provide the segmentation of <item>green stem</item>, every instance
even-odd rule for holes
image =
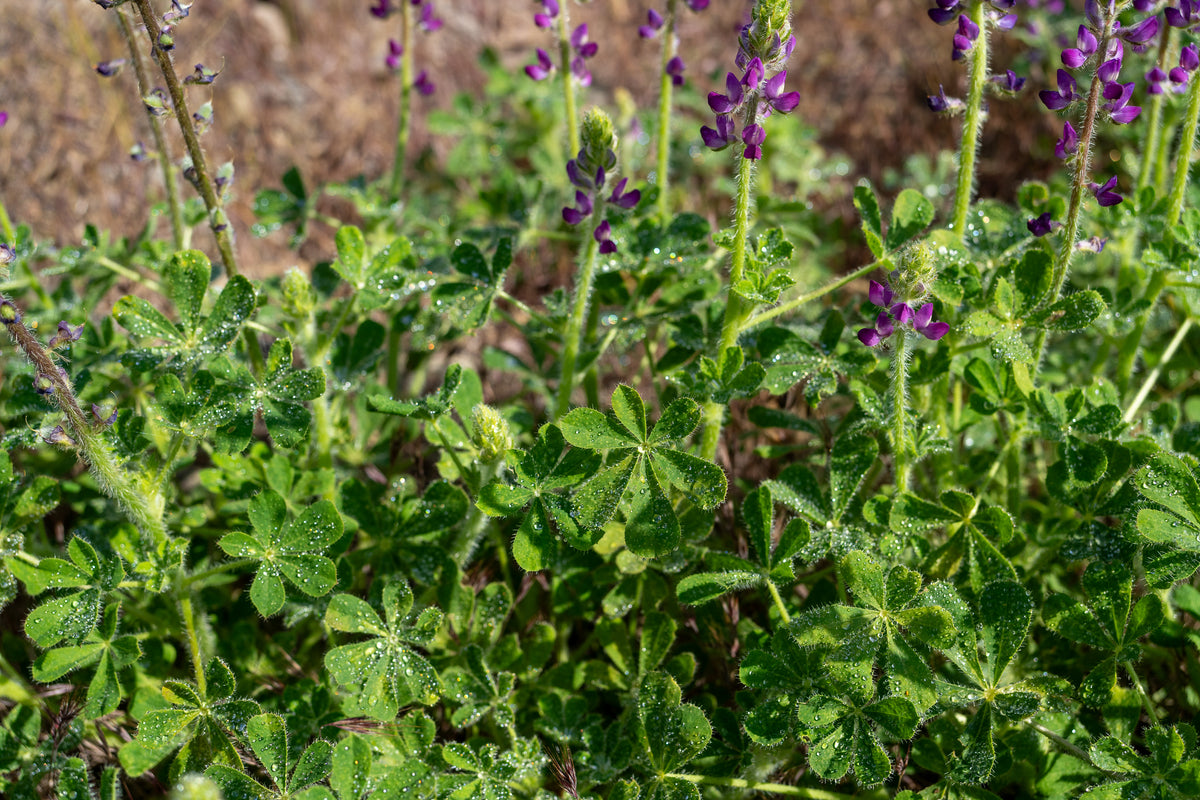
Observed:
[[[591,291],[594,278],[598,244],[594,236],[588,235],[580,266],[580,270],[572,309],[564,336],[564,347],[560,380],[557,396],[556,418],[564,415],[570,410],[570,402],[575,380],[576,361],[582,345],[583,328],[586,320]],[[590,231],[599,223],[603,213],[603,202],[598,201],[586,229]]]
[[[800,787],[782,784],[755,781],[747,779],[676,773],[667,773],[663,776],[700,785],[720,786],[818,800],[850,800],[854,798],[865,800],[869,798],[882,798],[886,796],[879,790],[858,793],[850,795],[814,787]]]
[[[147,116],[156,147],[157,159],[163,178],[174,247],[178,250],[184,249],[186,245],[182,209],[174,167],[169,146],[160,119],[147,111]],[[126,42],[134,69],[140,98],[149,94],[153,87],[149,79],[142,50],[135,40],[132,28],[123,11],[117,8],[116,15],[121,33]]]
[[[558,70],[562,84],[565,111],[569,157],[574,158],[580,150],[579,126],[577,115],[574,80],[571,70],[571,55],[572,49],[570,41],[571,33],[568,10],[569,3],[565,1],[560,3],[559,24],[559,61]]]
[[[970,12],[971,20],[979,27],[979,34],[972,47],[968,68],[969,85],[959,153],[959,164],[953,216],[953,228],[964,240],[967,235],[967,218],[970,208],[974,186],[976,161],[981,129],[986,115],[983,100],[988,78],[989,46],[988,20],[985,13],[988,5],[982,1],[976,3]]]
[[[15,246],[16,242],[15,233],[12,223],[5,206],[0,200],[0,231],[3,235],[5,243]]]
[[[183,582],[183,588],[190,587],[211,577],[219,574],[256,563],[258,559],[246,558],[229,561],[225,561],[211,567],[200,572],[195,573],[186,577]]]
[[[727,294],[727,300],[716,358],[720,361],[720,354],[736,344],[744,325],[750,308],[733,288],[742,279],[746,261],[746,250],[749,231],[749,212],[752,189],[754,160],[743,157],[739,149],[739,165],[734,223],[735,227]],[[725,405],[709,400],[704,406],[704,419],[701,446],[701,457],[710,461],[714,460],[724,419]],[[747,113],[746,120],[757,119],[757,100]]]
[[[774,582],[768,578],[766,583],[774,604],[777,609],[784,624],[790,624],[791,620],[790,616],[787,611],[777,587]]]
[[[202,697],[207,697],[206,678],[204,672],[204,668],[195,621],[195,616],[190,594],[185,593],[180,598],[181,617],[184,624],[186,638],[193,665],[197,686]]]
[[[1157,381],[1165,364],[1169,362],[1181,344],[1190,329],[1192,322],[1190,316],[1181,324],[1156,365],[1147,375],[1136,396],[1123,416],[1123,421],[1127,424],[1131,422],[1137,411],[1148,395]]]
[[[676,54],[678,45],[677,24],[677,0],[667,0],[660,70],[660,92],[658,112],[658,124],[657,163],[656,176],[659,193],[657,205],[660,222],[665,225],[669,217],[670,207],[668,192],[669,185],[668,181],[670,148],[670,120],[673,89],[673,80],[667,69],[669,62]]]
[[[183,434],[179,432],[174,432],[172,436],[167,452],[164,456],[154,479],[154,484],[162,486],[170,476],[171,472],[170,468],[178,454],[184,440]]]
[[[1126,660],[1123,664],[1128,676],[1134,685],[1143,707],[1151,724],[1158,725],[1159,721],[1153,702],[1143,685],[1141,680],[1134,667],[1132,661]]]
[[[1147,186],[1151,185],[1158,151],[1162,141],[1162,109],[1166,92],[1152,96],[1147,117],[1147,136],[1138,173],[1136,188],[1138,193]],[[1158,52],[1157,66],[1165,72],[1165,64],[1170,56],[1172,27],[1164,24],[1160,37]]]
[[[1059,734],[1048,728],[1036,722],[1030,721],[1027,724],[1034,730],[1055,744],[1063,751],[1085,764],[1094,765],[1088,753],[1077,746]]]
[[[393,201],[399,200],[404,177],[411,126],[411,103],[413,76],[413,13],[411,3],[401,1],[401,37],[402,45],[400,79],[400,93],[397,131],[389,193]]]
[[[908,459],[907,422],[906,406],[907,400],[907,336],[904,330],[900,329],[896,338],[895,351],[892,358],[893,374],[892,386],[893,392],[893,409],[890,434],[894,462],[895,484],[898,492],[908,489],[910,480],[911,466]]]
[[[872,262],[818,289],[811,291],[754,315],[748,319],[742,327],[743,332],[749,330],[777,317],[788,313],[814,300],[824,296],[844,286],[853,281],[866,276],[878,268],[878,263]]]
[[[1116,383],[1122,393],[1128,389],[1149,317],[1167,283],[1167,270],[1159,270],[1153,273],[1145,294],[1148,304],[1137,316],[1133,329],[1122,341],[1118,349],[1116,372]]]
[[[1091,153],[1094,142],[1097,116],[1100,106],[1102,83],[1098,75],[1093,75],[1090,87],[1084,119],[1075,160],[1075,169],[1066,220],[1053,276],[1052,290],[1048,296],[1047,304],[1056,302],[1059,298],[1067,276],[1079,233],[1081,211],[1085,193],[1089,191]],[[1097,53],[1106,53],[1111,38],[1115,15],[1107,15],[1099,40]],[[1034,369],[1035,374],[1040,367],[1044,353],[1047,336],[1046,329],[1041,329],[1036,337]]]
[[[1176,157],[1175,172],[1169,197],[1167,222],[1170,227],[1178,224],[1182,213],[1185,190],[1188,182],[1190,166],[1194,156],[1197,123],[1200,118],[1200,81],[1191,81],[1189,85],[1187,110],[1181,133],[1179,147]]]

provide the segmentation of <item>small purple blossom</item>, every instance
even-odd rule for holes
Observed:
[[[959,0],[936,0],[937,7],[928,10],[928,14],[931,20],[940,25],[946,25],[953,21],[957,15],[957,8],[959,4]]]
[[[1167,7],[1164,12],[1165,20],[1169,26],[1179,28],[1189,28],[1199,20],[1195,19],[1200,8],[1200,0],[1180,0],[1179,8]]]
[[[101,77],[112,77],[119,73],[119,72],[126,62],[126,59],[120,58],[102,62],[95,65],[94,69]]]
[[[547,29],[553,25],[553,21],[558,17],[560,10],[557,0],[543,0],[543,12],[534,15],[534,19],[535,25],[540,28]]]
[[[4,127],[7,122],[8,122],[9,116],[8,112],[4,111],[0,111],[0,128]]]
[[[1002,91],[1014,94],[1020,91],[1026,83],[1026,79],[1017,75],[1013,70],[1009,69],[1002,75],[994,75],[989,77],[989,81],[998,86]]]
[[[960,60],[967,52],[971,50],[980,32],[979,27],[964,14],[959,16],[957,32],[953,38],[953,45],[952,60]]]
[[[1168,74],[1156,66],[1145,74],[1145,78],[1147,85],[1147,93],[1153,95],[1161,94],[1163,92],[1162,83],[1168,80]]]
[[[915,330],[929,340],[934,341],[941,339],[949,330],[949,324],[941,321],[933,321],[934,304],[930,302],[923,305],[913,313],[912,324]]]
[[[736,132],[734,122],[729,114],[718,114],[715,121],[716,129],[705,126],[701,126],[701,136],[704,144],[712,150],[724,150],[736,140]]]
[[[797,107],[800,99],[799,91],[782,92],[787,74],[786,69],[781,71],[765,82],[764,92],[769,108],[774,111],[783,114],[789,113]]]
[[[626,210],[634,208],[640,200],[641,196],[640,190],[634,189],[628,192],[623,192],[628,180],[627,178],[621,178],[606,201]]]
[[[1115,81],[1119,76],[1122,65],[1122,59],[1119,55],[1118,57],[1107,60],[1098,67],[1097,72],[1097,77],[1104,83],[1110,83]]]
[[[73,327],[69,325],[66,321],[60,321],[57,326],[57,333],[47,343],[47,348],[54,349],[61,345],[77,341],[81,338],[84,328],[83,324]]]
[[[1036,218],[1032,218],[1027,221],[1027,228],[1033,236],[1039,238],[1049,234],[1054,230],[1062,226],[1062,224],[1052,220],[1052,216],[1050,212],[1045,212]]]
[[[673,86],[681,86],[684,82],[684,74],[686,66],[682,59],[677,55],[669,60],[666,66],[666,73],[671,76]]]
[[[431,33],[441,28],[443,24],[442,20],[433,16],[433,8],[431,2],[425,2],[421,6],[420,15],[416,23],[425,31]]]
[[[1056,142],[1055,151],[1055,156],[1063,160],[1076,153],[1078,146],[1078,135],[1069,121],[1064,124],[1063,137]]]
[[[35,391],[39,394],[46,396],[50,395],[54,393],[54,382],[49,376],[39,373],[35,378],[34,385]]]
[[[413,82],[413,87],[417,92],[423,96],[428,96],[434,93],[436,89],[436,85],[429,78],[427,70],[421,70]]]
[[[380,19],[384,19],[391,15],[395,10],[392,5],[391,0],[376,0],[369,10],[372,16]]]
[[[939,113],[953,114],[961,112],[965,108],[965,104],[961,99],[947,96],[942,85],[939,83],[939,91],[937,95],[933,95],[927,96],[927,103],[929,108],[933,111]]]
[[[648,24],[639,27],[639,36],[648,39],[655,38],[666,22],[659,12],[652,8],[647,11]]]
[[[73,447],[77,444],[65,431],[63,427],[59,425],[45,435],[44,439],[47,443],[52,444],[69,447]]]
[[[708,96],[708,105],[718,115],[733,113],[740,107],[744,99],[743,84],[734,73],[728,72],[726,79],[726,86],[727,94],[722,94],[718,92],[710,92]]]
[[[709,6],[710,0],[684,0],[685,4],[688,8],[694,12],[698,12],[705,9]]]
[[[1089,183],[1089,188],[1099,203],[1103,207],[1109,207],[1114,206],[1123,202],[1123,197],[1114,190],[1117,184],[1117,176],[1114,175],[1107,181],[1103,185],[1094,183]]]
[[[765,140],[766,132],[762,125],[754,123],[745,127],[742,133],[742,139],[744,146],[743,158],[750,160],[760,160],[762,157],[762,151],[761,146]]]
[[[1051,110],[1060,110],[1065,108],[1078,98],[1077,87],[1074,77],[1064,69],[1058,69],[1057,74],[1057,83],[1059,91],[1043,90],[1039,92],[1039,96],[1044,105]]]
[[[548,53],[543,48],[538,48],[536,52],[537,64],[525,65],[525,71],[528,76],[537,82],[546,79],[554,70],[554,65]]]
[[[115,423],[118,415],[118,410],[115,405],[110,415],[104,415],[102,408],[97,404],[92,404],[92,413],[99,423],[106,426],[110,426]]]
[[[593,233],[593,237],[599,244],[599,252],[602,254],[609,254],[617,252],[616,244],[610,239],[611,229],[611,224],[606,220],[598,225]]]
[[[1061,59],[1064,65],[1073,69],[1083,66],[1097,50],[1098,42],[1094,34],[1084,25],[1080,25],[1077,34],[1076,47],[1064,50],[1061,54]]]
[[[1131,82],[1124,84],[1116,82],[1110,82],[1105,85],[1103,95],[1110,102],[1104,103],[1104,108],[1108,111],[1113,122],[1117,124],[1126,124],[1137,118],[1141,111],[1140,107],[1127,105],[1131,97],[1135,84]]]
[[[577,189],[574,197],[578,208],[568,207],[564,207],[562,214],[564,221],[571,225],[576,225],[580,223],[592,213],[594,206],[590,196],[582,191]]]
[[[1158,33],[1160,25],[1157,15],[1152,15],[1139,23],[1128,28],[1121,28],[1115,31],[1115,35],[1130,45],[1135,52],[1144,52]]]
[[[388,44],[388,54],[385,58],[385,64],[387,68],[394,71],[400,69],[401,65],[401,57],[403,53],[403,47],[401,43],[394,39],[389,39]]]

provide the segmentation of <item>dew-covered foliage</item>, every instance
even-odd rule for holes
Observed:
[[[0,657],[0,797],[410,800],[800,798],[1186,800],[1200,798],[1200,752],[1193,720],[1200,707],[1200,337],[1200,193],[1189,185],[1200,107],[1200,5],[1193,1],[942,0],[912,13],[914,25],[946,24],[946,57],[962,64],[963,93],[941,87],[927,102],[956,136],[939,167],[915,162],[887,188],[837,180],[786,80],[809,59],[836,58],[787,0],[756,0],[715,76],[689,68],[688,16],[709,13],[709,0],[664,0],[629,27],[662,84],[646,107],[592,80],[606,43],[588,31],[607,4],[552,0],[531,3],[525,70],[465,35],[452,0],[362,0],[362,22],[394,31],[380,64],[393,75],[401,116],[367,135],[395,132],[395,161],[385,173],[314,187],[294,168],[274,187],[237,187],[232,164],[210,164],[202,143],[228,80],[187,24],[204,9],[171,0],[94,0],[130,44],[96,69],[130,96],[127,122],[147,136],[134,154],[161,198],[132,239],[90,228],[78,244],[53,243],[0,210]],[[974,165],[988,156],[987,111],[1006,103],[1055,173],[981,198]],[[420,67],[429,36],[480,49],[488,90],[430,111],[439,76]],[[238,235],[289,237],[298,266],[267,278],[238,260]],[[224,209],[235,193],[253,197],[258,224],[240,232]],[[441,150],[413,152],[413,126],[433,132]],[[1036,139],[1049,114],[1060,140]],[[100,108],[71,110],[102,126]]]

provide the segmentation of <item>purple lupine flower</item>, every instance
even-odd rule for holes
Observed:
[[[640,200],[641,196],[640,190],[634,189],[628,192],[623,191],[628,181],[628,178],[621,178],[614,188],[607,201],[623,209],[630,209],[636,206]]]
[[[934,321],[932,317],[934,308],[933,302],[923,304],[917,311],[913,312],[912,323],[915,330],[929,340],[934,341],[941,339],[949,330],[949,324],[942,321]]]
[[[611,224],[606,220],[598,225],[593,233],[593,237],[599,244],[599,252],[602,254],[609,254],[617,252],[616,244],[610,239],[611,229]]]
[[[1146,12],[1152,9],[1155,4],[1155,0],[1133,0],[1132,4],[1134,9],[1140,12]]]
[[[1055,151],[1056,158],[1065,159],[1076,153],[1078,146],[1078,137],[1076,132],[1070,122],[1064,122],[1063,137],[1056,142]]]
[[[92,412],[99,423],[106,426],[110,426],[115,423],[118,415],[118,409],[114,406],[113,410],[110,415],[105,416],[100,406],[96,404],[92,404]]]
[[[897,324],[902,326],[910,324],[913,320],[913,312],[910,306],[905,303],[895,303],[889,310],[890,314]]]
[[[216,77],[220,74],[221,70],[209,68],[201,63],[195,65],[193,73],[184,78],[183,83],[189,85],[210,85],[214,82]]]
[[[889,285],[872,280],[869,283],[868,298],[871,303],[876,306],[885,309],[891,305],[894,297],[893,292]]]
[[[1073,69],[1083,66],[1096,51],[1098,47],[1098,42],[1094,34],[1084,25],[1080,25],[1078,30],[1075,48],[1066,49],[1061,52],[1061,59],[1064,65]]]
[[[871,347],[877,346],[893,333],[894,327],[891,319],[885,310],[877,315],[875,328],[868,328],[860,329],[857,333],[859,340],[865,345]]]
[[[758,160],[762,158],[762,152],[761,145],[765,140],[766,132],[764,127],[756,123],[752,123],[744,128],[742,134],[742,139],[744,146],[743,158],[750,160]]]
[[[557,0],[543,0],[543,12],[534,15],[534,21],[537,27],[545,29],[552,27],[554,19],[558,17],[560,10]]]
[[[429,78],[427,70],[421,70],[413,82],[413,88],[417,90],[422,96],[429,96],[435,92],[436,86]]]
[[[1128,28],[1120,28],[1115,31],[1115,35],[1130,45],[1135,52],[1144,52],[1158,33],[1160,25],[1157,15],[1152,15],[1139,23]]]
[[[380,19],[384,19],[391,15],[395,10],[392,6],[391,0],[375,0],[375,3],[369,10],[372,15]]]
[[[54,444],[68,447],[72,447],[76,446],[76,442],[69,436],[60,424],[44,436],[44,441],[50,444]]]
[[[742,86],[751,91],[758,89],[762,82],[765,75],[765,66],[760,58],[756,57],[749,62],[745,68],[745,73],[740,82]]]
[[[959,16],[957,32],[953,38],[952,60],[959,60],[971,49],[980,32],[979,27],[964,14]]]
[[[928,14],[932,21],[940,25],[944,25],[954,20],[958,12],[956,10],[960,0],[935,0],[937,7],[928,10]]]
[[[742,83],[733,72],[728,72],[726,80],[727,95],[716,92],[710,92],[708,96],[708,105],[717,115],[731,114],[740,107],[744,99],[744,95]]]
[[[1076,250],[1084,252],[1099,253],[1103,251],[1108,239],[1094,236],[1087,239],[1081,240],[1076,243]]]
[[[1013,70],[1009,69],[1002,75],[994,75],[989,77],[989,81],[999,86],[1002,91],[1013,94],[1019,92],[1025,85],[1026,79],[1017,75]]]
[[[1123,197],[1114,190],[1117,184],[1117,176],[1114,175],[1107,181],[1103,185],[1094,183],[1089,183],[1089,188],[1099,203],[1103,207],[1109,207],[1114,206],[1123,202]]]
[[[117,74],[127,61],[124,57],[102,62],[95,65],[94,69],[101,77],[112,77]]]
[[[1099,66],[1096,74],[1099,79],[1106,84],[1114,81],[1118,78],[1122,65],[1122,57],[1118,56],[1105,61]]]
[[[727,114],[718,114],[715,121],[716,129],[705,126],[701,126],[701,136],[704,144],[712,150],[723,150],[733,143],[736,138],[735,126],[731,116]]]
[[[562,210],[562,214],[564,221],[571,225],[577,225],[589,216],[592,212],[594,207],[590,196],[582,191],[576,190],[575,199],[578,208],[566,207]]]
[[[1110,82],[1105,85],[1103,92],[1104,96],[1109,102],[1104,104],[1104,108],[1108,111],[1113,122],[1117,124],[1126,124],[1137,118],[1141,111],[1140,107],[1127,105],[1131,97],[1135,84],[1131,82],[1124,84],[1116,82]]]
[[[1162,83],[1168,80],[1168,74],[1156,66],[1144,75],[1147,85],[1147,92],[1152,95],[1160,94],[1163,92]]]
[[[1039,92],[1039,96],[1044,105],[1051,110],[1060,110],[1067,107],[1078,98],[1076,81],[1066,70],[1060,69],[1057,72],[1057,83],[1059,91],[1043,90]]]
[[[526,74],[535,81],[540,81],[546,79],[554,70],[554,65],[547,52],[541,48],[537,48],[536,54],[538,64],[526,65],[525,70]]]
[[[1039,238],[1047,235],[1057,228],[1062,227],[1062,223],[1059,223],[1052,220],[1052,216],[1050,212],[1045,212],[1036,218],[1032,218],[1027,221],[1027,228],[1033,236]]]
[[[680,86],[684,84],[684,79],[683,75],[686,68],[684,61],[677,55],[669,60],[666,66],[666,73],[671,76],[673,86]]]
[[[1007,31],[1015,28],[1018,18],[1016,14],[1002,14],[994,12],[990,14],[994,24],[998,29]]]
[[[1181,50],[1179,65],[1171,69],[1169,75],[1170,80],[1176,85],[1176,91],[1183,91],[1189,79],[1190,74],[1200,67],[1200,55],[1196,44],[1189,44]]]
[[[584,22],[574,30],[570,38],[571,45],[578,55],[584,58],[592,58],[598,51],[598,43],[588,41],[588,25]]]
[[[1197,22],[1194,18],[1200,10],[1200,0],[1180,0],[1179,8],[1167,7],[1164,12],[1166,21],[1169,26],[1179,28],[1188,28]]]
[[[61,345],[77,341],[82,337],[84,326],[81,324],[75,327],[70,326],[66,321],[60,321],[57,326],[57,333],[47,343],[48,348],[53,349]]]
[[[684,0],[685,4],[688,8],[694,12],[698,12],[707,8],[710,0]]]
[[[421,5],[420,16],[418,20],[418,24],[425,32],[432,32],[437,30],[442,27],[443,21],[439,18],[433,17],[433,8],[431,2],[425,2]]]
[[[389,39],[388,44],[388,54],[385,58],[385,64],[388,69],[395,71],[401,68],[401,57],[403,53],[403,47],[401,43],[394,39]]]
[[[927,96],[927,105],[934,112],[951,114],[960,113],[965,107],[965,103],[961,99],[947,96],[942,85],[939,83],[939,94]]]
[[[648,39],[655,38],[666,22],[660,13],[652,8],[647,11],[648,24],[639,27],[638,31],[640,37]]]
[[[787,114],[796,108],[800,99],[799,91],[782,92],[787,74],[787,70],[782,70],[765,82],[764,91],[769,109],[783,114]]]

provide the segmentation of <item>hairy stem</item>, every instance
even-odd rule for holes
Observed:
[[[161,121],[153,113],[146,113],[155,144],[156,156],[164,182],[169,221],[171,226],[173,243],[177,251],[186,248],[185,228],[182,215],[182,209],[173,161]],[[116,14],[119,28],[128,48],[135,73],[140,98],[146,96],[152,89],[141,48],[135,40],[132,28],[123,11],[118,8]]]
[[[401,39],[402,45],[400,77],[400,92],[397,130],[389,192],[390,197],[394,201],[399,199],[403,183],[411,125],[411,102],[413,78],[413,6],[407,2],[401,2]]]
[[[719,786],[750,790],[757,792],[777,794],[814,800],[849,800],[855,798],[866,800],[873,798],[882,798],[886,796],[881,790],[860,792],[850,795],[814,787],[800,787],[774,783],[762,782],[747,779],[677,773],[667,773],[663,776],[700,785]]]
[[[582,345],[583,329],[586,320],[595,273],[598,242],[590,233],[602,219],[604,203],[597,200],[592,216],[586,225],[586,242],[581,261],[572,309],[564,336],[564,345],[559,386],[557,396],[556,417],[561,417],[569,411],[571,397],[575,381],[576,362]]]
[[[741,328],[743,332],[756,327],[770,320],[795,310],[813,300],[818,299],[856,280],[866,276],[878,268],[878,263],[872,262],[815,290],[806,293],[771,308],[755,314],[746,321]]]
[[[892,361],[893,411],[891,421],[890,435],[894,461],[895,483],[897,491],[906,490],[909,486],[911,467],[908,457],[907,415],[906,411],[907,395],[907,336],[905,330],[899,329]]]
[[[780,615],[780,617],[784,624],[790,624],[791,620],[778,589],[774,581],[768,579],[766,583],[773,602]]]
[[[673,87],[673,80],[667,69],[669,63],[676,54],[678,45],[677,26],[677,12],[678,0],[667,0],[660,70],[660,91],[658,112],[657,161],[656,176],[659,193],[657,205],[659,220],[666,225],[670,211],[668,192],[669,185],[668,181],[670,149],[670,122]]]
[[[181,614],[190,655],[193,665],[197,686],[202,697],[206,697],[207,693],[206,678],[204,672],[204,666],[195,621],[195,615],[190,594],[184,591],[179,599]]]
[[[1152,700],[1144,687],[1132,661],[1126,660],[1123,664],[1128,676],[1132,682],[1140,699],[1147,716],[1149,722],[1156,726],[1159,722],[1158,716]]]
[[[1131,422],[1142,404],[1153,388],[1159,377],[1163,368],[1172,358],[1189,331],[1193,320],[1189,317],[1182,323],[1169,343],[1155,367],[1147,374],[1137,394],[1123,416],[1123,421],[1127,424]]]
[[[739,149],[739,165],[734,225],[734,241],[732,249],[727,299],[721,333],[716,353],[718,362],[722,352],[736,344],[750,309],[741,296],[733,288],[742,279],[746,261],[746,252],[749,229],[749,212],[752,189],[754,160],[743,157]],[[710,461],[715,458],[724,418],[725,405],[709,400],[705,405],[700,457]],[[757,118],[757,102],[754,102],[745,119],[752,120]]]
[[[984,109],[984,94],[988,78],[989,52],[989,25],[986,15],[987,4],[981,1],[975,4],[970,13],[970,19],[979,27],[979,34],[971,49],[968,65],[968,79],[969,85],[959,153],[959,164],[953,216],[953,230],[965,240],[967,233],[966,224],[974,189],[976,160],[981,130],[986,113]]]
[[[1166,93],[1160,93],[1152,96],[1147,120],[1146,135],[1136,186],[1137,192],[1152,184],[1157,155],[1162,142],[1162,109]],[[1157,66],[1165,71],[1165,64],[1170,56],[1173,27],[1164,24],[1160,36],[1158,51]]]
[[[1194,80],[1189,83],[1187,112],[1182,126],[1179,148],[1177,152],[1174,177],[1169,197],[1167,223],[1172,226],[1178,223],[1181,218],[1185,192],[1188,181],[1191,162],[1194,158],[1197,123],[1200,118],[1200,80]]]
[[[571,55],[572,49],[570,41],[571,33],[568,10],[569,3],[564,1],[560,5],[560,13],[558,17],[559,29],[559,65],[558,69],[561,81],[564,101],[569,156],[573,157],[580,151],[579,125],[577,115],[574,81],[571,69]]]

